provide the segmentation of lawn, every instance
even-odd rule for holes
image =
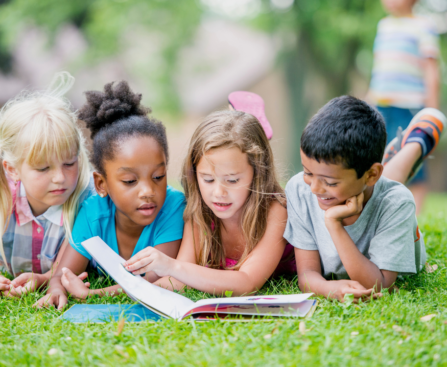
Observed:
[[[401,293],[384,296],[378,300],[357,305],[320,300],[319,306],[312,318],[300,324],[299,320],[280,320],[265,322],[233,323],[216,321],[207,323],[164,321],[153,323],[126,323],[122,332],[118,335],[118,324],[73,324],[59,320],[60,313],[53,310],[34,310],[32,304],[41,296],[37,293],[15,300],[0,298],[0,366],[103,366],[107,365],[154,366],[162,365],[201,366],[231,365],[244,366],[284,366],[289,365],[322,366],[405,366],[447,365],[447,281],[446,277],[447,241],[447,195],[432,195],[429,199],[426,209],[420,218],[420,227],[425,235],[429,264],[438,266],[434,272],[426,272],[397,281]],[[296,278],[271,281],[259,292],[265,294],[299,292]],[[89,299],[89,303],[131,303],[130,299],[123,295],[118,298],[102,299]],[[193,299],[199,299],[206,296],[198,291],[189,291],[186,295]],[[426,322],[421,318],[428,315],[436,315]],[[96,279],[96,284],[106,280]]]

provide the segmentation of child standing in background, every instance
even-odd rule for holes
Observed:
[[[425,107],[439,108],[439,73],[438,60],[439,54],[438,35],[432,23],[427,19],[413,15],[412,8],[418,0],[382,0],[383,6],[390,15],[379,21],[374,47],[374,61],[372,75],[368,97],[369,102],[376,105],[385,120],[388,139],[387,144],[404,130],[418,111]],[[414,196],[418,213],[421,209],[427,191],[426,174],[424,167],[412,178],[410,189]]]
[[[90,172],[87,153],[80,130],[76,124],[77,116],[71,109],[70,103],[63,96],[74,83],[74,79],[69,73],[60,73],[48,91],[23,94],[8,102],[0,113],[0,209],[0,270],[5,271],[16,278],[12,281],[0,275],[0,295],[18,296],[45,284],[51,276],[53,263],[57,263],[57,255],[62,253],[64,238],[69,237],[80,202],[95,192],[93,186],[89,186]]]

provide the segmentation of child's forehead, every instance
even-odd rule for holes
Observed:
[[[250,166],[248,161],[247,154],[241,152],[240,148],[234,147],[229,148],[219,148],[210,150],[203,155],[198,164],[197,169],[204,172],[212,172],[226,174],[236,174],[245,171]]]
[[[301,155],[303,168],[310,173],[314,175],[328,178],[339,179],[349,179],[353,177],[353,176],[357,177],[356,171],[345,167],[341,160],[334,160],[334,162],[327,162],[308,157],[304,154]]]

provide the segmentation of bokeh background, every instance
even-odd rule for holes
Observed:
[[[76,109],[85,101],[83,91],[102,88],[109,81],[128,80],[134,90],[142,93],[144,104],[152,107],[154,116],[163,121],[167,127],[171,154],[169,181],[177,187],[181,164],[192,132],[203,117],[214,110],[227,108],[227,94],[235,90],[249,90],[259,94],[265,99],[267,116],[273,126],[274,136],[271,142],[284,182],[301,169],[299,155],[299,140],[303,129],[312,114],[332,97],[347,93],[364,99],[368,88],[373,58],[372,50],[377,23],[385,14],[379,0],[71,0],[0,0],[0,106],[23,89],[45,88],[56,71],[67,70],[76,77],[76,84],[68,95]],[[420,0],[415,9],[416,13],[430,16],[441,34],[442,57],[440,61],[442,74],[441,108],[447,114],[447,0]],[[434,157],[428,161],[431,191],[447,191],[447,133]]]

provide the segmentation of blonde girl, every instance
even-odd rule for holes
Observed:
[[[290,262],[293,251],[283,238],[287,217],[286,209],[283,205],[283,190],[277,180],[272,152],[266,135],[257,119],[251,115],[240,111],[221,111],[209,115],[199,126],[193,135],[183,169],[182,183],[187,201],[184,217],[185,222],[184,235],[177,259],[171,259],[154,249],[145,249],[126,262],[127,269],[136,274],[152,271],[163,278],[154,283],[166,288],[181,290],[185,285],[206,292],[219,295],[226,291],[232,291],[234,295],[249,294],[260,289],[279,266],[284,270]]]
[[[7,103],[0,112],[0,270],[8,273],[15,278],[12,282],[0,274],[0,295],[16,296],[41,286],[47,282],[52,272],[52,267],[66,237],[70,235],[79,203],[94,192],[89,185],[90,172],[87,154],[81,132],[76,124],[77,118],[68,101],[63,96],[74,83],[74,79],[69,73],[61,73],[56,76],[48,91],[22,94]]]

